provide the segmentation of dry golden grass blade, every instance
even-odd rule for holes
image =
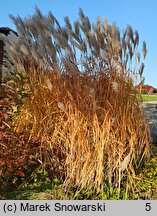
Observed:
[[[66,32],[60,26],[52,15],[49,19],[38,16],[39,21],[36,36],[33,27],[31,30],[35,38],[40,35],[43,43],[37,44],[36,51],[38,62],[33,59],[22,65],[27,71],[31,93],[27,100],[14,120],[15,129],[17,133],[24,133],[25,137],[31,142],[38,141],[39,149],[38,158],[44,165],[44,161],[49,162],[53,171],[52,178],[55,176],[63,181],[66,186],[72,183],[76,184],[80,190],[87,185],[99,190],[104,184],[104,180],[108,178],[111,185],[119,181],[119,187],[127,172],[127,176],[132,175],[136,170],[144,158],[149,155],[150,143],[150,136],[147,123],[142,109],[140,108],[142,100],[141,101],[135,90],[131,72],[128,66],[132,62],[129,62],[134,56],[138,43],[139,37],[137,32],[135,32],[135,40],[131,26],[121,37],[119,30],[116,25],[109,25],[105,19],[101,27],[101,19],[95,24],[92,31],[89,21],[80,9],[81,25],[79,21],[75,23],[75,34]],[[56,62],[50,53],[52,40],[48,41],[47,37],[40,34],[42,25],[48,33],[55,41],[54,47],[58,59]],[[70,36],[74,41],[76,38],[76,33],[80,46],[81,58],[77,59],[75,45],[71,46],[68,37]],[[104,56],[100,51],[100,40],[104,50]],[[44,23],[49,23],[53,29],[49,30]],[[67,28],[71,28],[68,18],[66,18]],[[140,64],[140,56],[136,55],[137,58]],[[144,44],[144,55],[146,55],[146,50]],[[138,76],[142,76],[142,69]],[[62,43],[58,44],[57,38]],[[53,32],[55,32],[56,40],[54,37]],[[62,49],[61,44],[66,46]],[[53,69],[57,67],[57,72]],[[134,181],[132,177],[132,186]],[[81,35],[79,31],[83,31]],[[49,47],[47,51],[46,45]],[[31,41],[34,47],[34,42]],[[78,68],[78,61],[80,64]]]

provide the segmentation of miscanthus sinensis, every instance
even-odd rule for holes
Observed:
[[[112,85],[112,89],[116,92],[118,92],[120,88],[119,84],[117,82],[113,81],[111,85]]]

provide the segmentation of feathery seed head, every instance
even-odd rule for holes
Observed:
[[[89,94],[92,95],[96,92],[95,91],[93,87],[92,89],[90,86],[89,90]]]
[[[29,51],[28,50],[24,44],[22,44],[20,48],[21,48],[21,52],[26,56],[30,55],[29,54]]]
[[[147,53],[146,42],[144,40],[143,45],[143,54],[145,60],[145,58]]]
[[[131,151],[124,159],[122,163],[121,163],[119,168],[121,169],[119,170],[123,172],[127,167],[129,163],[131,155]]]
[[[51,92],[53,87],[51,82],[49,78],[46,78],[45,81],[45,83],[49,90],[50,90]]]
[[[112,89],[116,92],[118,92],[120,87],[118,83],[114,81],[112,83]]]
[[[58,108],[62,110],[63,111],[65,111],[65,107],[63,103],[62,102],[58,102]]]

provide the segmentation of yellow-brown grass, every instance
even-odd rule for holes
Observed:
[[[147,51],[145,41],[143,44],[143,56],[138,52],[139,36],[137,31],[134,32],[131,26],[127,26],[122,35],[115,24],[109,25],[106,20],[98,18],[96,22],[92,24],[87,16],[85,16],[81,8],[79,11],[79,19],[72,25],[69,18],[65,17],[65,26],[61,27],[59,23],[51,12],[47,16],[43,16],[40,10],[36,7],[36,14],[25,19],[11,16],[14,23],[17,27],[19,38],[12,35],[12,39],[6,38],[6,50],[9,55],[9,59],[8,66],[12,62],[20,76],[23,71],[29,85],[30,95],[22,107],[20,112],[14,122],[16,132],[23,133],[25,137],[31,141],[38,141],[39,145],[39,150],[38,159],[44,166],[48,165],[55,176],[63,181],[66,186],[73,182],[80,189],[87,185],[98,189],[102,189],[105,179],[109,180],[110,184],[118,183],[120,189],[123,178],[127,183],[127,190],[134,189],[134,179],[136,172],[144,157],[149,155],[150,141],[150,137],[148,127],[141,104],[142,103],[133,86],[139,81],[143,82],[142,76],[144,68],[143,60],[145,59]]]
[[[148,126],[144,116],[140,101],[135,92],[133,87],[123,79],[119,77],[109,77],[104,74],[98,74],[93,78],[85,75],[71,76],[70,75],[58,77],[56,73],[47,71],[40,79],[37,84],[32,85],[32,95],[23,106],[14,123],[16,131],[21,133],[23,131],[29,140],[37,140],[40,144],[40,149],[39,160],[44,164],[50,164],[55,176],[63,180],[65,185],[72,183],[76,184],[80,189],[87,185],[100,190],[103,186],[105,179],[109,179],[109,183],[119,183],[119,188],[123,179],[127,177],[133,189],[133,182],[135,173],[143,158],[149,155],[150,141]]]

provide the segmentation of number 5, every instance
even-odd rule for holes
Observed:
[[[145,209],[146,211],[150,211],[151,209],[151,203],[146,203]]]

